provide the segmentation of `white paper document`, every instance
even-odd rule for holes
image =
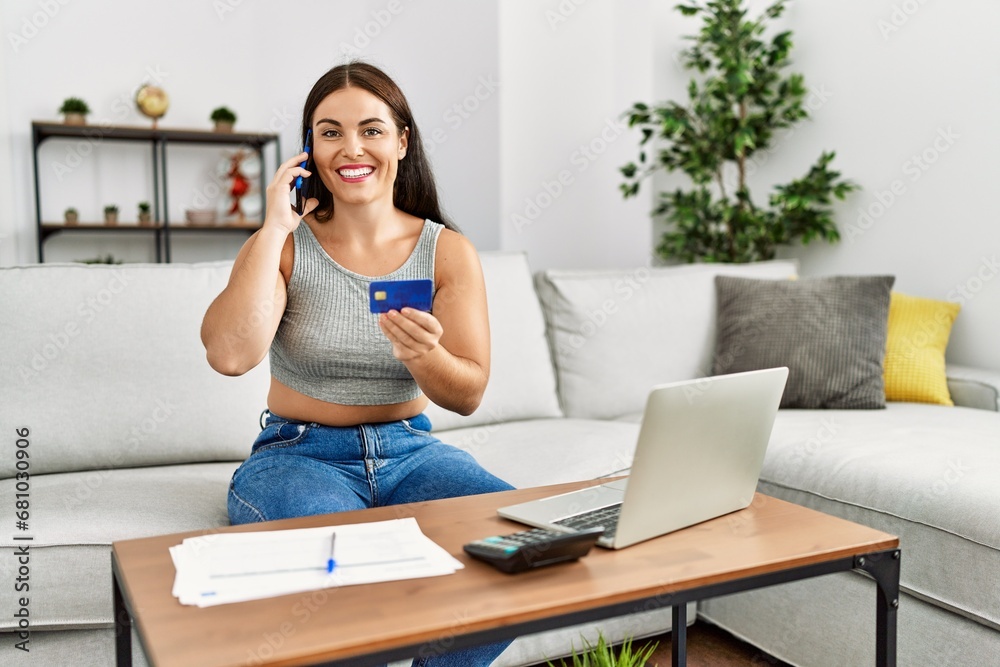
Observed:
[[[340,586],[451,574],[464,566],[422,533],[414,518],[303,529],[214,534],[187,539],[169,550],[176,570],[173,594],[183,604],[203,607]]]

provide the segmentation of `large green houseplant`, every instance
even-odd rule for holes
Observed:
[[[858,187],[830,168],[835,153],[824,151],[805,176],[774,188],[765,207],[752,198],[747,182],[748,168],[757,153],[766,154],[775,141],[777,132],[809,116],[804,103],[808,91],[800,74],[784,74],[792,44],[790,30],[765,38],[768,22],[781,16],[787,0],[774,1],[758,18],[749,18],[741,0],[713,0],[677,5],[683,15],[701,17],[702,27],[681,55],[684,67],[696,73],[688,85],[688,103],[668,102],[653,106],[637,102],[627,113],[629,125],[641,129],[639,160],[620,168],[626,180],[620,187],[626,198],[637,195],[641,180],[659,170],[680,171],[689,177],[694,187],[658,193],[654,215],[663,217],[668,225],[656,251],[667,260],[723,262],[747,262],[774,258],[776,247],[820,238],[833,243],[839,239],[830,204]]]

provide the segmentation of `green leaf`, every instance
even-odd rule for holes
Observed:
[[[684,38],[687,47],[681,54],[681,63],[693,73],[687,85],[687,100],[633,105],[628,116],[630,126],[639,126],[638,160],[621,169],[628,182],[619,186],[625,198],[637,194],[640,180],[658,171],[681,172],[690,184],[667,192],[656,192],[653,215],[664,222],[667,229],[657,245],[657,252],[667,259],[687,261],[751,261],[773,257],[778,246],[817,240],[836,242],[839,238],[831,202],[842,200],[859,187],[832,168],[833,152],[824,152],[805,175],[786,184],[774,186],[765,196],[767,206],[756,205],[742,175],[734,192],[731,178],[747,168],[747,161],[755,152],[770,149],[785,130],[809,115],[805,102],[808,89],[802,74],[786,72],[794,42],[792,32],[775,23],[784,14],[785,0],[775,1],[762,12],[752,16],[743,0],[689,0],[675,8],[686,16],[698,16],[700,27]]]

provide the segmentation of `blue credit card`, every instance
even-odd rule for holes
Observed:
[[[374,281],[369,286],[370,311],[374,313],[384,313],[390,310],[400,310],[404,307],[408,307],[423,311],[430,312],[432,304],[433,282],[427,278],[422,280]]]

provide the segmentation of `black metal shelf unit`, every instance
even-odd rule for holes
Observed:
[[[32,125],[32,141],[38,256],[38,262],[44,262],[44,244],[47,238],[58,233],[122,232],[152,234],[155,239],[156,262],[171,262],[171,254],[169,210],[167,192],[167,146],[173,144],[233,145],[255,152],[261,162],[260,183],[261,211],[266,211],[265,176],[263,148],[271,142],[275,142],[275,162],[280,162],[281,151],[279,135],[270,133],[224,133],[198,130],[96,125],[68,125],[60,123],[34,121]],[[42,220],[38,151],[41,144],[50,139],[64,139],[77,140],[81,138],[96,142],[111,141],[149,144],[153,177],[152,217],[155,222],[152,226],[87,224],[72,226]],[[261,222],[204,226],[174,225],[175,230],[192,231],[218,231],[250,233],[258,229]]]

